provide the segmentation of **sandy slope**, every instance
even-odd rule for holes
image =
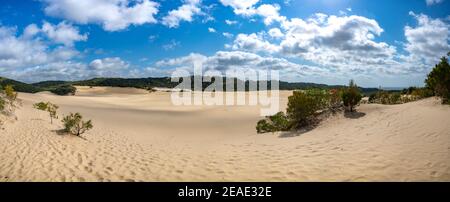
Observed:
[[[255,131],[255,124],[260,117],[258,107],[243,106],[239,107],[173,107],[170,102],[170,93],[164,92],[149,93],[135,92],[126,92],[122,89],[98,88],[84,88],[77,96],[63,97],[46,94],[19,94],[24,104],[16,113],[18,120],[6,125],[4,130],[0,130],[0,181],[218,181],[233,181],[238,180],[255,181],[450,181],[450,107],[441,105],[433,98],[397,106],[361,105],[357,116],[347,117],[341,114],[324,121],[318,128],[308,132],[257,135]],[[70,112],[79,112],[94,121],[94,129],[83,135],[84,139],[58,133],[61,126],[58,120],[52,126],[46,113],[31,108],[32,103],[49,100],[61,106],[61,115]],[[282,92],[282,106],[290,92]]]

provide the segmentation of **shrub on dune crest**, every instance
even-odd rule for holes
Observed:
[[[361,101],[362,97],[362,96],[357,85],[355,84],[353,80],[350,80],[349,87],[343,90],[342,95],[342,99],[344,103],[344,106],[348,107],[349,111],[352,112],[353,112],[355,106]]]
[[[74,135],[79,136],[89,130],[93,128],[92,122],[91,120],[85,121],[83,121],[81,114],[77,113],[71,113],[71,114],[63,118],[62,121],[64,125],[64,129],[65,131]]]
[[[289,97],[288,100],[287,117],[292,121],[292,127],[300,127],[308,125],[314,120],[314,114],[319,110],[323,109],[327,106],[328,102],[327,103],[328,97],[325,91],[319,90],[312,90],[310,91],[304,91],[306,92],[298,91],[294,91],[292,96]]]
[[[340,90],[307,89],[309,90],[298,91],[294,91],[292,95],[288,97],[288,104],[287,113],[279,112],[275,115],[266,117],[266,119],[260,120],[257,124],[256,128],[258,133],[263,133],[281,131],[286,131],[316,124],[321,112],[329,110],[329,111],[336,112],[342,105],[341,94]]]

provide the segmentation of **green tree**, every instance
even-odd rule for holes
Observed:
[[[67,116],[62,119],[62,121],[64,125],[64,129],[65,131],[75,135],[78,136],[79,136],[88,130],[92,129],[93,127],[92,121],[91,120],[85,121],[83,121],[81,114],[77,113],[69,113],[71,114]]]
[[[449,65],[447,57],[443,56],[445,57],[442,57],[440,63],[436,65],[428,75],[425,81],[426,85],[429,89],[433,90],[434,94],[442,98],[442,102],[445,103],[449,103],[450,95],[450,65]],[[447,54],[450,55],[450,52]]]
[[[351,111],[349,112],[353,112],[354,106],[355,106],[359,103],[362,98],[362,96],[358,87],[353,80],[350,80],[349,85],[346,89],[343,90],[342,95],[342,99],[345,107],[346,106]]]

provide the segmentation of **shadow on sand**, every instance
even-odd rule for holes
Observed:
[[[347,110],[344,114],[344,117],[352,119],[358,119],[365,116],[366,114],[362,112],[347,112]]]
[[[61,136],[66,135],[70,135],[72,134],[70,134],[63,129],[58,129],[60,130],[53,130],[51,131],[56,133],[56,134]],[[87,139],[81,136],[72,135],[74,136],[80,138],[84,140],[88,140]]]
[[[301,128],[296,130],[288,131],[284,131],[280,133],[279,138],[284,138],[297,137],[302,135],[303,134],[313,130],[313,129],[317,127],[314,125],[315,126],[310,126]]]

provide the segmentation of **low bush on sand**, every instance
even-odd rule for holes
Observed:
[[[294,91],[292,95],[288,97],[288,106],[286,110],[286,113],[280,112],[272,116],[269,116],[262,120],[258,121],[256,128],[258,133],[262,133],[292,130],[316,125],[320,120],[320,116],[324,114],[335,113],[342,110],[344,105],[349,107],[353,111],[355,107],[360,101],[362,96],[359,89],[353,81],[351,81],[349,87],[341,89],[323,90],[325,89],[313,89],[298,91]]]
[[[269,116],[265,119],[258,121],[256,128],[258,133],[264,133],[280,131],[286,131],[290,129],[291,127],[291,122],[287,117],[284,112],[279,112],[273,116]]]
[[[0,112],[4,114],[12,114],[16,106],[17,96],[18,95],[17,93],[11,85],[8,85],[3,89],[1,85],[0,88]]]
[[[83,121],[82,115],[78,113],[72,113],[69,115],[64,117],[62,120],[64,127],[65,132],[67,132],[77,136],[79,136],[89,130],[93,128],[93,125],[91,120],[85,121]]]

